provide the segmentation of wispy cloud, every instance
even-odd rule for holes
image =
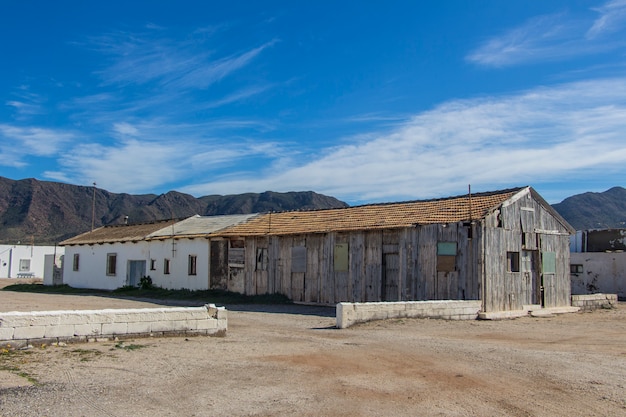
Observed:
[[[626,79],[621,78],[559,85],[551,88],[539,88],[512,96],[450,101],[432,110],[416,115],[399,128],[364,140],[328,149],[320,155],[310,157],[308,162],[293,163],[278,170],[274,167],[263,175],[234,174],[186,189],[196,194],[273,190],[282,191],[312,189],[352,201],[390,201],[409,198],[423,198],[461,193],[470,184],[482,190],[521,185],[534,185],[556,178],[589,178],[609,172],[623,172],[626,161],[626,145],[622,134],[626,129]]]
[[[624,32],[626,28],[626,0],[615,0],[606,3],[599,8],[593,9],[601,15],[595,19],[591,16],[584,18],[574,17],[566,13],[558,13],[534,17],[523,24],[488,40],[466,56],[467,60],[478,65],[492,67],[503,67],[530,62],[559,60],[578,56],[608,52],[626,45],[626,37],[615,36],[608,38],[601,36],[608,33],[614,34]]]
[[[119,32],[93,39],[92,44],[97,50],[109,56],[112,64],[98,73],[107,84],[140,84],[155,83],[162,88],[206,88],[247,65],[263,51],[275,44],[276,40],[268,41],[261,45],[238,53],[220,56],[218,48],[208,49],[204,41],[190,40],[174,40],[163,36],[163,30],[159,29],[156,33],[152,32],[138,34]],[[201,32],[205,35],[209,32]]]
[[[596,38],[606,34],[610,34],[617,31],[622,30],[626,21],[626,0],[614,0],[606,3],[602,6],[595,9],[600,15],[594,22],[590,29],[587,32],[587,38]]]
[[[30,156],[55,156],[65,143],[69,142],[76,138],[73,133],[51,129],[35,127],[22,127],[5,124],[0,124],[0,153],[3,157],[0,160],[0,165],[17,167],[26,165],[25,157]]]
[[[225,167],[230,167],[249,158],[273,158],[280,147],[278,144],[269,142],[263,144],[239,139],[231,142],[223,137],[210,138],[201,125],[170,125],[152,121],[144,121],[135,124],[127,122],[114,123],[107,134],[116,140],[112,143],[106,144],[90,142],[75,146],[71,152],[59,159],[60,170],[45,172],[47,178],[80,184],[95,181],[102,187],[115,192],[120,189],[125,192],[138,193],[152,192],[179,181],[196,177],[212,178]]]

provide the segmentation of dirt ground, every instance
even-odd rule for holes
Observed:
[[[335,329],[334,309],[302,306],[228,306],[229,329],[226,337],[139,338],[122,342],[102,342],[30,349],[0,354],[0,416],[284,416],[288,415],[311,416],[626,416],[626,305],[622,303],[615,309],[556,316],[499,321],[451,321],[420,319],[398,319],[368,323],[343,330]],[[153,304],[102,297],[31,294],[0,291],[0,311],[145,307]]]

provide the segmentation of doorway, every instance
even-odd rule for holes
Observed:
[[[129,260],[128,262],[127,285],[135,287],[139,286],[141,278],[145,276],[146,270],[146,260]]]
[[[523,282],[525,289],[525,298],[524,303],[526,304],[543,305],[541,290],[542,285],[539,278],[540,277],[538,263],[539,258],[538,255],[538,251],[524,250],[521,254],[521,270]]]

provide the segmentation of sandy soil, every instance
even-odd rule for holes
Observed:
[[[503,321],[451,321],[410,319],[373,322],[342,330],[335,329],[334,309],[298,306],[229,306],[229,329],[226,337],[150,338],[30,349],[0,354],[0,416],[275,416],[292,415],[315,416],[575,416],[626,416],[626,305],[622,303],[616,309],[543,318],[526,318]],[[33,309],[108,308],[151,305],[102,297],[25,294],[0,291],[0,310],[6,311],[32,304]]]

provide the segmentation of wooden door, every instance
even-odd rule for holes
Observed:
[[[538,253],[537,251],[522,251],[521,258],[521,270],[524,287],[524,297],[523,304],[542,304],[541,297],[541,286],[538,277],[539,278],[537,261]]]
[[[381,291],[382,301],[398,301],[399,299],[398,289],[399,275],[399,253],[385,253],[383,256],[383,274],[381,282]]]

